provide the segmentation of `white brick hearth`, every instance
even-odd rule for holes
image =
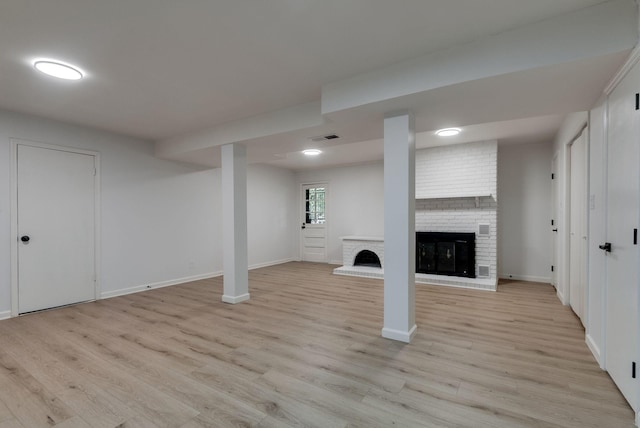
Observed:
[[[357,236],[346,236],[341,238],[343,247],[343,266],[339,268],[334,269],[334,274],[366,277],[383,278],[384,274],[384,239],[381,237]],[[357,255],[364,250],[369,250],[376,254],[380,260],[382,268],[377,268],[362,266],[354,266],[354,262]]]

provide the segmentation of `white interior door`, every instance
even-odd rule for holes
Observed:
[[[586,129],[581,134],[572,144],[570,148],[570,251],[569,284],[569,297],[571,308],[585,324],[585,306],[587,269],[586,258],[587,236],[586,232],[587,222],[587,202],[586,147]]]
[[[606,254],[606,369],[632,407],[639,412],[639,380],[632,378],[632,362],[638,362],[638,343],[639,329],[638,320],[639,256],[638,245],[634,245],[634,229],[639,228],[640,210],[640,122],[638,117],[640,111],[636,110],[636,94],[640,77],[640,68],[637,64],[609,96],[607,213],[607,240],[611,245],[611,251]]]
[[[301,232],[302,261],[325,262],[327,261],[326,247],[327,219],[326,213],[328,188],[326,184],[302,185],[303,216]]]
[[[18,312],[23,313],[95,299],[95,156],[23,145],[17,145],[17,173],[18,267]]]

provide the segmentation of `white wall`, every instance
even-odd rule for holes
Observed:
[[[339,237],[351,235],[384,236],[384,193],[383,166],[381,162],[376,163],[319,170],[301,171],[296,174],[299,206],[298,211],[297,233],[299,237],[299,227],[302,223],[301,185],[319,182],[329,182],[329,194],[327,204],[327,222],[328,228],[327,251],[329,263],[342,264],[342,243]]]
[[[551,229],[550,225],[551,213],[551,177],[552,143],[548,142],[531,144],[498,146],[498,188],[500,199],[498,214],[499,257],[500,277],[543,282],[550,282],[551,250]]]
[[[15,138],[98,151],[101,157],[101,264],[102,270],[101,283],[103,295],[112,295],[127,289],[171,281],[211,275],[221,269],[221,253],[214,243],[220,240],[220,214],[217,202],[219,198],[219,176],[216,171],[194,166],[161,160],[154,157],[152,143],[29,116],[1,111],[0,117],[0,236],[0,312],[10,310],[10,164],[10,138]]]
[[[249,165],[247,173],[248,223],[248,245],[249,267],[254,268],[293,260],[297,259],[297,244],[299,226],[297,212],[297,206],[298,188],[293,171],[266,165]]]
[[[221,274],[222,268],[221,178],[219,169],[206,169],[192,165],[163,160],[154,157],[153,143],[35,117],[0,110],[0,318],[8,316],[11,307],[10,264],[10,152],[10,138],[20,139],[97,151],[101,157],[101,277],[102,295],[106,297],[144,289],[149,285],[157,286]],[[297,191],[293,172],[272,167],[249,166],[248,171],[250,267],[296,258],[294,226]],[[264,246],[263,242],[276,243],[273,247]]]

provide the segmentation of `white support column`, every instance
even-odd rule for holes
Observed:
[[[248,253],[247,230],[247,180],[246,151],[245,147],[239,144],[230,144],[221,146],[222,170],[223,222],[223,265],[224,273],[222,302],[235,304],[249,299],[248,284]]]
[[[384,326],[382,330],[382,337],[409,343],[416,330],[415,319],[415,140],[413,115],[407,111],[397,114],[387,115],[384,120],[384,252],[385,256],[384,275]]]

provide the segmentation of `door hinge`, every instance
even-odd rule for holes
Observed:
[[[636,93],[635,96],[635,110],[640,110],[640,93]]]
[[[552,264],[551,269],[552,273],[554,271],[554,267]]]
[[[635,379],[636,377],[636,362],[632,362],[632,378]]]
[[[637,245],[637,241],[638,229],[636,228],[634,229],[633,238],[633,245]]]

